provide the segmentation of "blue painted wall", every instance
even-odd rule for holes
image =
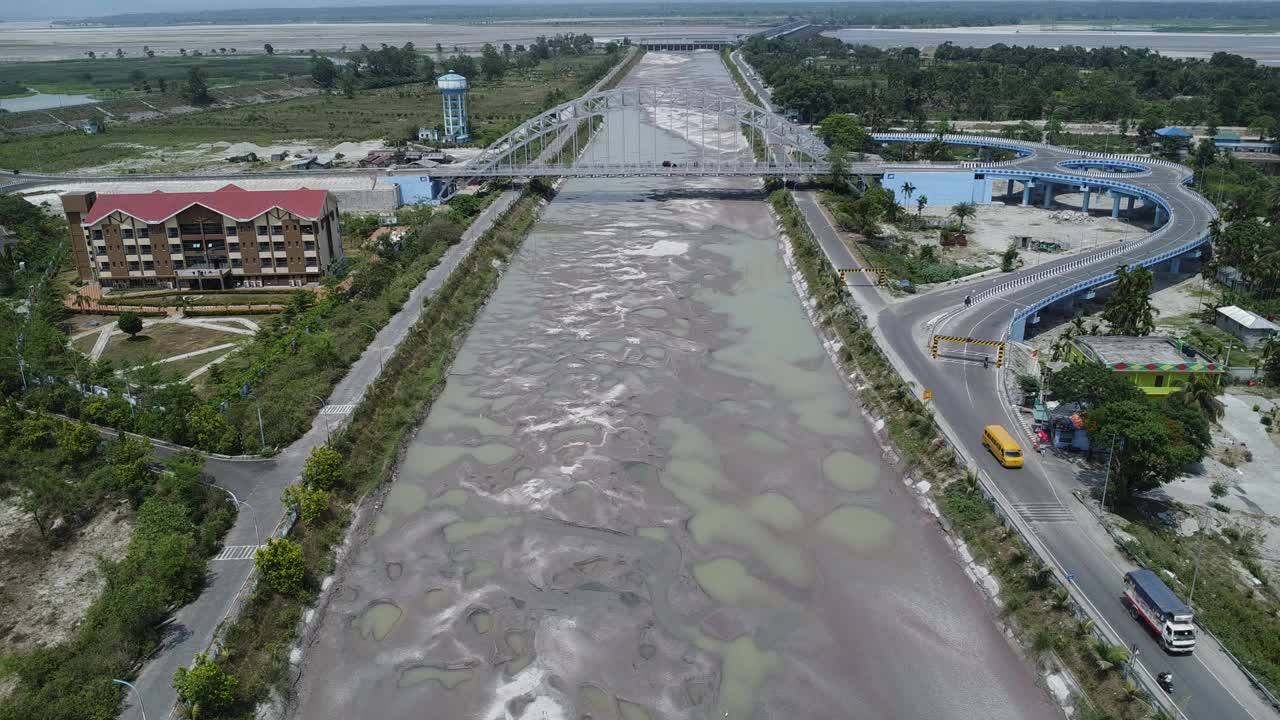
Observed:
[[[399,187],[399,200],[398,205],[404,205],[421,203],[438,204],[438,198],[446,185],[444,181],[426,176],[390,176],[385,179]]]
[[[965,202],[987,204],[992,202],[992,179],[978,179],[973,171],[957,171],[955,172],[887,172],[881,182],[882,186],[894,192],[898,202],[905,206],[914,207],[917,198],[923,195],[927,196],[929,205],[953,205]],[[902,185],[908,182],[915,187],[913,197],[909,200],[902,190]]]

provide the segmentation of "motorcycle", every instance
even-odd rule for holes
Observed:
[[[1167,671],[1158,674],[1157,679],[1158,683],[1165,692],[1171,694],[1173,693],[1173,677],[1171,673]]]

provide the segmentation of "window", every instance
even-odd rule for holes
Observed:
[[[180,258],[176,258],[172,261],[174,269],[182,269],[184,266],[184,260]]]
[[[262,257],[261,260],[261,264],[263,268],[270,268],[274,266],[274,260],[270,257]]]
[[[285,252],[286,248],[284,243],[276,242],[273,246],[274,252]]]
[[[225,226],[225,235],[228,237],[232,237],[236,236],[237,232],[236,227],[232,225]]]
[[[199,252],[204,249],[204,243],[200,242],[191,242],[187,243],[185,249],[188,251]]]
[[[316,251],[316,243],[312,241],[307,241],[303,243],[305,251]]]
[[[143,261],[143,271],[150,271],[154,270],[154,261]]]
[[[1156,375],[1154,385],[1156,387],[1164,387],[1165,385],[1166,376],[1162,375]]]
[[[310,224],[303,224],[301,227],[302,234],[314,234],[314,225]]]
[[[179,238],[179,232],[178,228],[174,227],[167,227],[167,236],[170,238]]]
[[[121,228],[121,235],[122,239],[134,239],[134,232],[132,228],[126,228]]]
[[[259,236],[264,236],[268,235],[268,226],[264,225],[257,225],[256,228],[256,234]]]
[[[282,236],[284,229],[282,225],[273,225],[271,228],[271,234],[274,236]]]
[[[100,257],[106,257],[108,253],[104,245],[103,247],[99,247],[95,248],[95,254]]]
[[[240,252],[240,246],[239,242],[229,242],[227,245],[227,250],[230,252]]]
[[[202,224],[198,223],[185,223],[179,225],[179,230],[182,235],[199,235],[203,234]]]
[[[210,251],[225,251],[225,241],[210,241],[207,248]]]
[[[179,244],[169,244],[169,250],[170,254],[175,255],[182,255],[182,246]]]
[[[99,268],[100,272],[111,272],[110,262],[104,262],[99,264]]]
[[[92,232],[92,240],[103,240],[103,231],[100,229],[93,229]]]
[[[137,237],[140,239],[149,239],[149,229],[145,227],[137,228]]]
[[[133,271],[139,271],[139,263],[136,261],[129,261],[127,265],[128,265],[128,270],[132,272]]]
[[[130,255],[137,254],[137,246],[133,245],[124,246],[125,253]]]
[[[242,268],[243,264],[242,259],[238,258],[231,258],[231,268]]]
[[[153,251],[151,246],[148,242],[147,244],[143,244],[139,245],[139,252],[142,254],[149,254]]]
[[[270,242],[258,242],[258,251],[261,253],[270,252]]]

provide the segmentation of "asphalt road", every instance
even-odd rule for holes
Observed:
[[[972,362],[931,359],[927,349],[928,335],[941,334],[997,339],[1007,337],[1014,314],[1061,289],[1108,272],[1118,264],[1139,262],[1202,237],[1214,215],[1182,182],[1183,170],[1152,164],[1150,175],[1123,179],[1160,195],[1169,204],[1172,219],[1154,239],[1131,241],[1127,250],[1103,261],[1032,282],[964,309],[963,297],[1075,261],[1071,258],[1016,273],[933,291],[900,303],[889,304],[865,281],[851,275],[851,293],[896,364],[921,388],[932,388],[935,411],[967,455],[994,480],[1077,585],[1121,638],[1138,648],[1140,661],[1154,674],[1167,669],[1175,675],[1174,701],[1189,718],[1269,718],[1277,716],[1211,638],[1201,636],[1199,649],[1191,657],[1166,654],[1151,635],[1130,617],[1120,598],[1122,573],[1134,568],[1123,561],[1100,532],[1070,492],[1073,481],[1032,454],[1022,470],[1006,470],[980,444],[980,428],[994,422],[1020,433],[1020,422],[1002,400],[997,369]],[[812,193],[796,193],[797,203],[832,264],[840,268],[862,266],[834,230]],[[1038,147],[1034,156],[1014,163],[1010,170],[1063,173],[1057,162],[1078,156],[1070,151]],[[957,310],[961,311],[933,326],[929,323]]]

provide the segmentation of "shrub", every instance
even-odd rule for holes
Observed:
[[[342,456],[339,452],[326,444],[313,448],[306,460],[302,476],[304,484],[310,487],[329,490],[336,486],[341,479]]]
[[[1224,481],[1216,480],[1210,484],[1210,490],[1212,497],[1216,500],[1225,496],[1228,491],[1228,487]]]
[[[1230,508],[1222,503],[1217,501],[1209,501],[1208,506],[1214,509],[1224,513],[1230,513]]]
[[[215,714],[227,707],[233,702],[238,681],[222,671],[214,661],[209,659],[205,653],[197,653],[194,664],[190,669],[180,668],[175,672],[172,684],[177,691],[181,701],[187,705],[192,718],[201,718],[211,713]]]
[[[329,510],[329,493],[323,489],[296,484],[289,484],[282,493],[282,503],[296,511],[304,524],[311,525]]]
[[[256,565],[268,587],[273,591],[282,595],[293,595],[302,592],[305,574],[305,564],[301,544],[286,538],[272,538],[265,547],[256,550],[255,557]]]
[[[121,314],[117,322],[117,327],[123,332],[127,333],[132,340],[143,328],[142,318],[133,312],[126,312]]]

